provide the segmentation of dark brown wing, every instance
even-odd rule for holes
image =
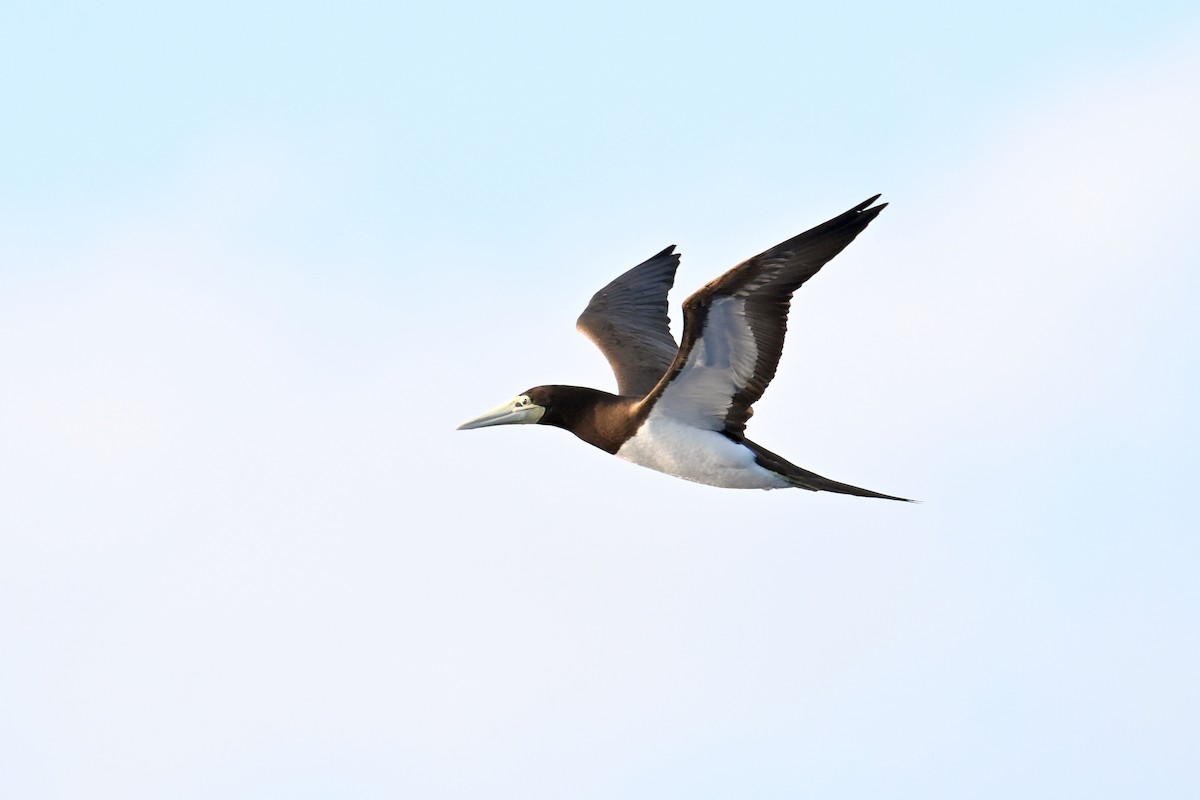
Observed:
[[[670,367],[678,352],[678,346],[669,330],[667,295],[673,284],[680,258],[673,245],[621,275],[595,294],[577,322],[577,328],[598,346],[608,361],[616,377],[620,394],[641,397],[650,392]]]
[[[870,207],[877,195],[842,214],[741,263],[688,298],[684,304],[684,340],[669,370],[643,404],[696,426],[720,431],[740,442],[753,404],[760,398],[774,376],[782,350],[793,292],[843,249],[879,214],[886,204]]]

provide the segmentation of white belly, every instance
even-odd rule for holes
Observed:
[[[691,481],[726,488],[766,489],[787,488],[792,484],[755,463],[753,452],[719,433],[689,426],[652,413],[640,429],[615,454],[621,458],[639,465]]]

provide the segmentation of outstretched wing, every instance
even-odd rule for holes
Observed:
[[[643,402],[644,406],[697,427],[720,431],[740,442],[753,404],[760,398],[774,376],[782,350],[792,294],[863,231],[887,204],[870,207],[877,195],[842,214],[741,263],[688,298],[684,304],[683,344],[667,372]]]
[[[680,258],[673,245],[621,275],[595,294],[577,322],[577,328],[598,346],[608,361],[617,379],[619,394],[642,397],[650,392],[670,367],[679,349],[670,332],[667,310],[667,294],[672,286]]]

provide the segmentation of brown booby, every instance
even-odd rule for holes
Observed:
[[[576,326],[601,349],[616,376],[619,395],[584,387],[558,385],[538,386],[459,426],[460,430],[507,424],[542,424],[564,428],[586,442],[636,464],[699,483],[728,488],[798,488],[896,500],[900,498],[834,481],[796,466],[743,437],[753,406],[773,379],[782,351],[792,294],[860,234],[887,204],[873,205],[877,196],[740,264],[690,296],[684,303],[683,344],[677,345],[669,330],[667,297],[680,259],[673,245],[626,272],[595,294]]]

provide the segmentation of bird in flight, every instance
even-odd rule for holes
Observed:
[[[615,374],[619,394],[583,387],[559,385],[537,386],[459,426],[460,430],[508,424],[545,424],[565,429],[590,444],[633,463],[691,481],[718,487],[772,489],[789,487],[895,500],[900,498],[828,479],[791,463],[743,436],[752,408],[774,376],[782,351],[792,294],[844,248],[886,207],[875,197],[736,266],[691,295],[684,303],[683,344],[676,343],[669,329],[667,297],[680,259],[673,245],[625,273],[597,292],[578,320],[577,327],[600,348]]]

